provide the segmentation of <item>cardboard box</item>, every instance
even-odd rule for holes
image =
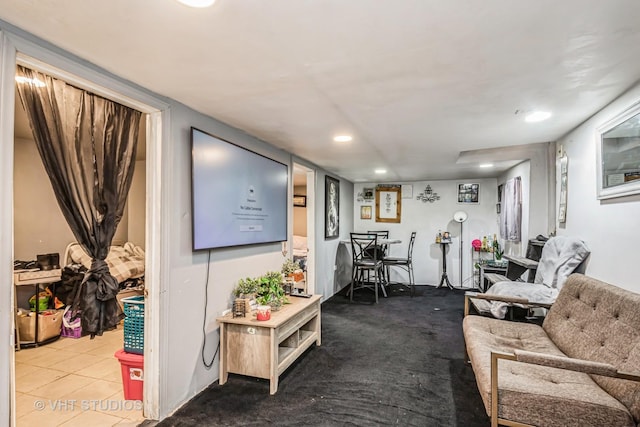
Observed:
[[[46,340],[60,335],[63,315],[63,310],[46,310],[38,315],[38,342],[42,342]],[[35,313],[31,313],[31,316],[18,316],[17,321],[20,334],[20,342],[33,342],[35,339],[35,326],[36,320]]]

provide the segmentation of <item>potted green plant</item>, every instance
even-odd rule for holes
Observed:
[[[284,289],[282,286],[282,274],[278,272],[272,271],[263,275],[258,278],[259,285],[258,286],[256,302],[260,305],[270,305],[274,311],[278,310],[282,305],[288,302]]]
[[[259,284],[259,279],[246,277],[248,278],[240,279],[234,288],[233,293],[236,298],[248,298],[250,299],[254,297],[258,290]]]
[[[291,259],[286,259],[282,265],[282,270],[281,268],[282,273],[286,276],[290,276],[291,275],[298,270],[302,269],[301,268],[298,262]]]
[[[239,280],[233,290],[233,294],[237,300],[242,300],[242,303],[238,302],[234,302],[234,309],[241,306],[235,304],[244,304],[244,313],[251,313],[251,301],[256,298],[257,293],[259,285],[259,280],[256,278],[251,278],[247,277]]]
[[[493,244],[493,250],[494,256],[496,261],[501,261],[504,253],[504,250],[502,249],[500,244],[497,239],[494,239]]]
[[[281,270],[283,274],[287,277],[291,278],[292,280],[296,282],[300,281],[304,279],[304,274],[301,267],[299,263],[290,259],[286,259],[282,266]]]

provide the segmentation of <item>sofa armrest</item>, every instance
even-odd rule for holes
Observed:
[[[517,361],[521,362],[581,372],[590,374],[618,378],[623,378],[635,381],[640,381],[640,375],[622,372],[618,370],[612,365],[605,363],[573,358],[521,350],[513,350]]]
[[[530,307],[551,308],[552,304],[544,303],[540,303],[531,301],[525,298],[505,296],[506,295],[497,295],[467,291],[465,294],[465,309],[464,314],[465,316],[469,314],[469,299],[472,298],[482,299],[492,301],[497,301],[509,303],[521,304]]]
[[[533,364],[603,376],[618,378],[633,381],[640,382],[640,375],[620,371],[610,364],[590,361],[586,360],[552,355],[521,350],[515,350],[514,353],[497,352],[491,351],[491,426],[498,426],[499,424],[510,425],[507,420],[504,420],[498,417],[498,361],[501,359]]]

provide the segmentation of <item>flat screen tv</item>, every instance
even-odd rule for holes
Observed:
[[[191,127],[192,161],[192,237],[194,251],[217,248],[285,241],[287,237],[288,182],[288,166],[197,129]]]

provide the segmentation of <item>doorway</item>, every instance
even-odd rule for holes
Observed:
[[[168,105],[138,90],[68,59],[50,55],[45,49],[16,37],[9,38],[0,33],[0,85],[3,89],[0,96],[0,135],[3,164],[0,173],[3,190],[0,200],[2,235],[8,236],[0,242],[0,253],[5,261],[16,259],[14,244],[14,218],[20,214],[13,211],[15,191],[13,185],[16,169],[14,128],[18,127],[14,114],[21,106],[16,103],[14,81],[16,64],[35,69],[142,112],[145,117],[142,126],[147,145],[145,152],[149,161],[137,172],[142,174],[142,223],[136,222],[144,231],[142,238],[146,252],[145,271],[147,282],[158,285],[146,290],[152,304],[145,312],[145,361],[144,401],[135,407],[141,415],[143,406],[146,418],[155,419],[159,418],[159,380],[158,369],[160,356],[157,350],[159,340],[158,319],[148,312],[155,313],[160,305],[160,258],[159,247],[161,219],[159,202],[160,198],[161,145],[168,121]],[[16,359],[14,351],[14,340],[10,339],[7,345],[0,346],[0,368],[8,380],[0,393],[0,413],[5,414],[7,423],[14,425],[21,409],[16,398],[16,380],[20,381],[23,375],[30,375],[37,381],[42,381],[37,372],[17,371],[15,365],[26,361]],[[0,272],[3,278],[0,288],[4,295],[0,311],[3,320],[1,333],[8,337],[14,337],[14,297],[18,296],[13,285],[13,268],[6,262],[0,266]],[[110,417],[129,418],[130,410],[135,406],[125,403],[122,397],[111,403],[112,393],[100,402],[102,411],[111,412]],[[74,402],[72,394],[65,399],[40,399],[41,403],[31,402],[32,409],[48,408],[61,413],[72,411],[71,406],[82,402]],[[45,346],[35,349],[44,352],[33,359],[53,359],[54,348]],[[84,409],[97,409],[96,404],[88,400]],[[40,61],[36,57],[45,57],[56,65],[50,65]],[[122,346],[120,337],[110,339],[116,344]],[[65,388],[64,381],[49,387]],[[92,344],[101,342],[98,336]],[[40,218],[44,220],[45,213],[41,212]],[[50,186],[48,181],[40,184]],[[94,79],[102,83],[93,83]],[[101,343],[108,344],[106,339]]]
[[[35,327],[35,315],[30,309],[29,301],[37,285],[25,284],[19,279],[14,279],[16,298],[18,344],[15,353],[15,380],[16,424],[23,425],[63,424],[68,421],[79,424],[94,425],[114,424],[119,422],[138,423],[143,421],[141,401],[124,401],[120,362],[113,355],[123,347],[123,324],[94,339],[81,335],[81,327],[73,329],[62,324],[66,306],[73,304],[74,286],[79,286],[84,276],[84,270],[90,268],[88,255],[76,258],[81,251],[79,245],[69,246],[75,239],[60,209],[31,132],[27,113],[16,95],[14,131],[14,258],[18,264],[15,271],[32,270],[28,265],[44,254],[53,254],[57,262],[36,274],[57,273],[43,280],[38,286],[44,293],[42,306],[43,312],[37,316],[40,327]],[[132,269],[115,273],[121,288],[118,299],[144,293],[144,267],[146,182],[145,178],[146,138],[146,118],[143,114],[140,125],[135,169],[127,203],[112,244],[116,248],[107,259],[131,262]],[[136,251],[137,255],[127,252],[129,248]],[[70,327],[73,322],[65,318]],[[21,277],[27,273],[16,273]]]
[[[315,171],[301,164],[293,163],[293,192],[294,196],[293,217],[293,240],[292,244],[294,260],[298,259],[301,264],[304,263],[304,269],[306,273],[306,292],[311,294],[315,293],[315,188]]]

